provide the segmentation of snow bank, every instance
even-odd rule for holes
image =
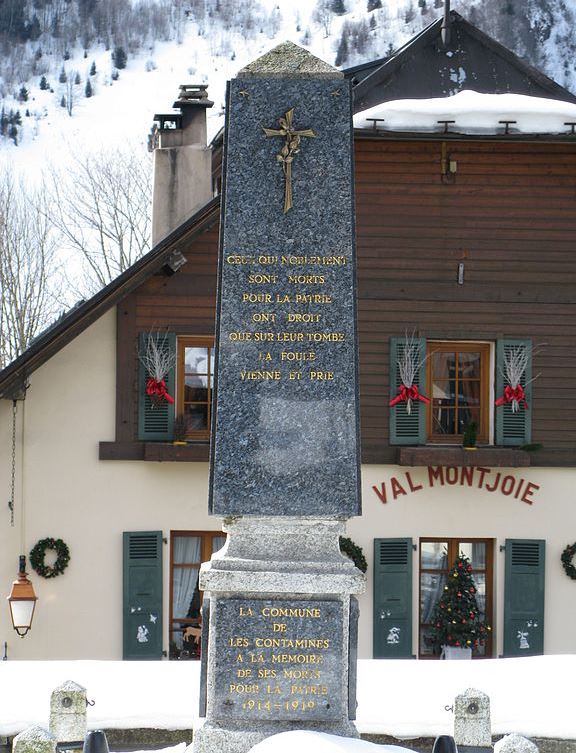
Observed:
[[[445,708],[452,705],[455,696],[470,686],[486,692],[491,698],[492,731],[496,734],[516,732],[525,736],[576,739],[576,721],[573,710],[573,679],[576,675],[576,655],[564,655],[464,662],[363,660],[358,662],[358,700],[357,727],[361,733],[384,734],[402,738],[451,734],[453,729],[453,714]],[[32,725],[48,726],[50,693],[65,680],[73,680],[86,687],[88,698],[96,702],[87,711],[89,728],[142,728],[187,729],[198,726],[199,662],[116,662],[96,661],[24,662],[0,662],[0,735],[13,735]]]
[[[373,119],[384,119],[376,124],[379,129],[407,131],[438,131],[444,128],[438,120],[456,120],[449,127],[450,132],[477,133],[503,133],[504,126],[498,121],[515,119],[515,124],[510,125],[510,131],[527,134],[569,134],[571,129],[564,123],[568,121],[576,122],[576,104],[551,99],[515,94],[487,94],[464,90],[453,96],[442,98],[394,100],[381,104],[354,115],[354,127],[364,129],[374,129]]]
[[[300,753],[403,753],[413,753],[412,750],[398,746],[386,745],[379,745],[365,741],[349,738],[345,738],[318,732],[302,730],[281,733],[267,738],[252,748],[250,753],[292,753],[296,750]]]

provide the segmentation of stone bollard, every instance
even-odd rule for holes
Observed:
[[[34,726],[25,730],[14,737],[12,749],[13,753],[56,753],[56,749],[57,741],[51,733],[39,726]]]
[[[495,753],[538,753],[538,747],[530,740],[516,733],[512,733],[505,736],[496,743],[494,747]]]
[[[456,696],[454,707],[454,739],[459,751],[487,751],[492,749],[490,710],[490,701],[488,695],[478,690],[469,688],[463,693]]]
[[[86,689],[72,681],[67,681],[52,691],[50,706],[50,715],[49,728],[51,733],[59,743],[66,742],[82,742],[86,736],[87,724],[87,710]]]

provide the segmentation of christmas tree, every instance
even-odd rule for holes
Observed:
[[[469,559],[461,554],[455,561],[448,574],[447,581],[440,599],[435,608],[429,633],[429,642],[439,653],[442,646],[448,646],[466,648],[474,648],[483,644],[491,628],[481,620],[476,595],[477,590],[471,574],[472,568]]]

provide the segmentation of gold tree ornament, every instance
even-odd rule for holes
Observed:
[[[280,152],[276,158],[279,163],[281,163],[285,179],[284,213],[288,212],[293,206],[292,195],[292,163],[296,154],[298,153],[302,137],[316,137],[315,132],[311,129],[296,130],[293,124],[294,108],[291,108],[283,117],[279,118],[279,129],[263,128],[264,133],[268,137],[284,137],[286,140]]]

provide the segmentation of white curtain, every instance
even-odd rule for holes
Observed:
[[[198,581],[199,567],[173,567],[173,618],[183,618],[187,617],[191,603]],[[173,539],[174,550],[173,555],[173,563],[199,563],[201,556],[201,541],[200,537],[181,536]]]

